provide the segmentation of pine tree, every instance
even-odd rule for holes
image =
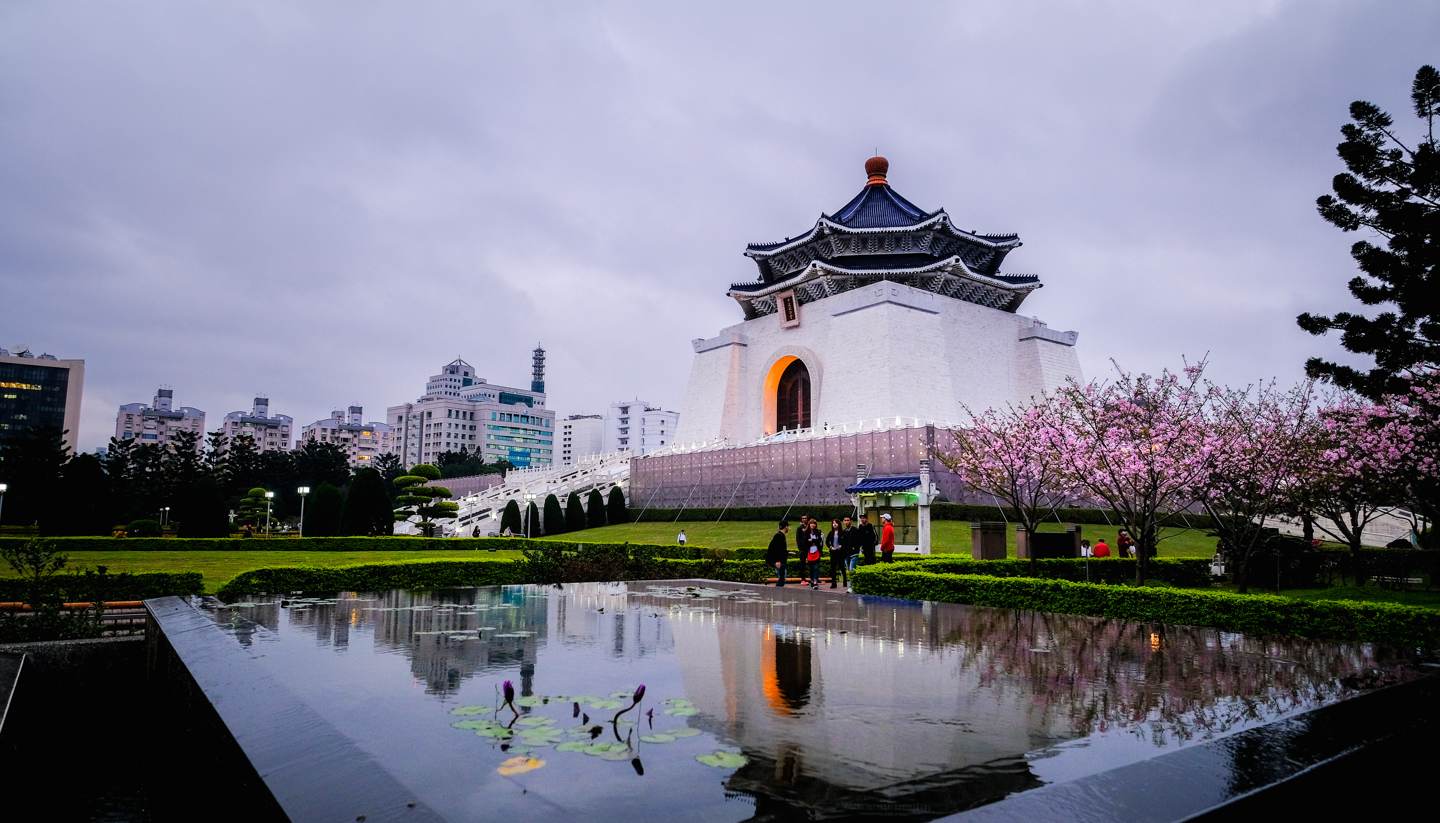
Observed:
[[[135,494],[133,472],[133,452],[135,441],[128,439],[118,439],[112,437],[109,441],[102,463],[110,486],[112,517],[118,523],[127,523],[135,517]]]
[[[604,499],[598,490],[592,489],[587,496],[586,511],[587,524],[591,529],[606,526],[606,515]]]
[[[392,504],[386,490],[385,480],[375,468],[362,468],[356,472],[346,495],[340,523],[340,534],[369,536],[386,535],[392,534],[394,521]]]
[[[1347,351],[1370,356],[1375,366],[1365,371],[1316,357],[1306,361],[1306,373],[1373,398],[1405,392],[1412,377],[1440,369],[1440,151],[1434,124],[1440,112],[1440,72],[1428,65],[1420,68],[1412,85],[1412,100],[1416,116],[1422,121],[1420,137],[1411,144],[1397,136],[1391,116],[1370,102],[1356,101],[1350,107],[1352,122],[1341,128],[1345,139],[1337,149],[1349,171],[1333,178],[1334,195],[1322,195],[1317,202],[1321,217],[1346,232],[1364,229],[1382,237],[1381,246],[1362,239],[1350,251],[1362,274],[1349,281],[1348,290],[1362,305],[1387,307],[1373,317],[1344,311],[1331,316],[1302,314],[1296,319],[1301,328],[1319,336],[1337,330]]]
[[[202,459],[202,463],[207,473],[219,483],[223,484],[228,468],[227,452],[228,444],[223,429],[218,429],[209,433],[206,438],[206,445]]]
[[[26,525],[51,518],[48,508],[62,506],[60,491],[62,468],[70,457],[61,429],[52,427],[32,427],[24,429],[7,439],[0,450],[0,470],[9,487],[5,497],[2,515],[5,523]]]
[[[347,456],[343,448],[337,444],[310,440],[292,452],[296,485],[309,485],[317,488],[326,483],[339,487],[349,482],[350,476],[350,469]]]
[[[378,456],[374,461],[373,468],[378,471],[387,484],[391,482],[397,477],[404,474],[404,467],[402,462],[396,454],[387,452]]]
[[[566,530],[566,520],[558,498],[553,493],[545,498],[543,513],[543,525],[544,533],[548,536],[563,534]]]
[[[606,513],[608,522],[612,525],[627,523],[628,519],[624,494],[618,486],[613,486],[609,492]]]
[[[508,530],[510,535],[520,535],[522,531],[522,520],[518,502],[512,498],[507,503],[502,512],[501,521],[501,533],[504,534]]]
[[[394,485],[398,492],[394,502],[396,506],[394,517],[397,522],[414,522],[420,529],[423,535],[429,537],[435,536],[439,525],[436,521],[455,518],[458,513],[458,504],[447,499],[451,496],[450,490],[443,487],[430,485],[431,481],[440,479],[440,470],[431,464],[420,464],[413,467],[409,474],[395,478]]]
[[[179,514],[177,522],[177,533],[180,538],[228,537],[231,531],[224,494],[215,478],[208,474],[203,474],[181,491],[177,498]]]
[[[109,535],[114,525],[109,484],[100,460],[93,455],[77,453],[61,470],[59,498],[61,505],[45,506],[40,523],[42,534],[71,535]]]
[[[585,514],[578,493],[572,491],[567,498],[565,517],[567,531],[576,531],[583,530],[586,526]]]
[[[225,473],[223,478],[219,478],[223,489],[229,494],[238,495],[243,491],[259,484],[261,480],[261,469],[259,453],[251,436],[242,434],[231,439],[227,445],[225,457]]]

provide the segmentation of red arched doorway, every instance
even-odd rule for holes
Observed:
[[[791,361],[780,376],[776,390],[775,402],[776,416],[776,431],[803,429],[811,427],[811,386],[809,372],[803,362],[796,358]]]

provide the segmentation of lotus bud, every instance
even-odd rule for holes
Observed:
[[[635,691],[633,697],[633,702],[638,703],[642,700],[646,690],[645,684],[640,684]]]

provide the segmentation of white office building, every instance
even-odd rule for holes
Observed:
[[[558,465],[571,466],[587,457],[603,452],[605,422],[603,416],[598,414],[579,414],[568,416],[558,424],[559,430],[556,447],[558,455]]]
[[[254,441],[257,451],[286,451],[290,450],[293,418],[289,416],[269,413],[269,402],[267,397],[254,397],[251,412],[234,411],[225,415],[222,429],[227,443],[242,434],[250,436]]]
[[[638,456],[648,454],[673,441],[680,415],[676,412],[665,410],[647,401],[638,399],[629,401],[618,401],[610,404],[604,421],[603,450],[607,452],[616,451],[628,451]]]
[[[425,394],[413,402],[389,407],[386,418],[395,435],[394,449],[406,466],[437,461],[441,453],[465,450],[472,454],[479,453],[486,462],[505,460],[519,469],[549,466],[554,464],[555,413],[545,408],[543,348],[534,351],[531,389],[527,390],[497,385],[476,376],[472,365],[460,358],[449,363],[427,381]]]
[[[380,455],[395,451],[393,431],[388,423],[375,421],[363,422],[363,406],[351,405],[345,410],[334,410],[329,418],[317,421],[302,428],[299,443],[315,442],[339,445],[346,453],[349,464],[353,469],[371,466]]]
[[[205,436],[205,412],[192,407],[173,408],[173,388],[158,388],[150,406],[140,403],[124,404],[118,408],[114,438],[118,440],[131,440],[137,443],[154,445],[163,449],[170,446],[176,435],[183,431],[193,432],[196,436],[195,441],[197,452],[203,447]]]

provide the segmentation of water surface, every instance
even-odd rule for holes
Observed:
[[[422,804],[452,820],[566,818],[711,820],[939,817],[1039,785],[1089,775],[1336,701],[1360,690],[1412,676],[1403,655],[1368,645],[1250,637],[1215,630],[728,584],[667,582],[502,587],[270,600],[218,609],[212,616],[257,665],[373,757]],[[647,688],[641,704],[612,722],[642,682]],[[504,680],[516,687],[516,710],[500,706]]]

